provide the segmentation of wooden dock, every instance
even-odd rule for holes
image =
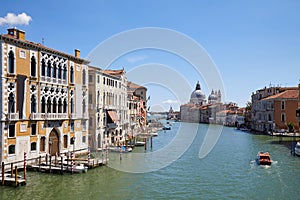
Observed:
[[[10,173],[5,173],[3,177],[5,178],[2,181],[2,186],[16,186],[14,187],[22,186],[26,185],[26,179],[25,179],[21,176],[15,176],[14,174],[12,177]],[[1,178],[2,176],[2,174],[0,174]]]

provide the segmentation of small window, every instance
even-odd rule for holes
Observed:
[[[36,135],[37,130],[36,129],[37,125],[36,127],[36,124],[31,124],[31,135]]]
[[[11,154],[15,154],[15,145],[10,145],[8,148],[8,153]]]
[[[284,110],[285,108],[285,101],[282,101],[281,104],[281,109]]]
[[[8,128],[9,128],[8,133],[9,133],[9,137],[15,137],[15,124],[10,124]]]
[[[32,142],[31,145],[31,151],[36,151],[37,149],[37,147],[36,142]]]
[[[25,50],[20,50],[19,53],[19,57],[25,59],[26,59],[26,54]]]
[[[85,143],[86,143],[86,136],[82,136],[82,142]]]
[[[97,83],[100,83],[100,76],[98,74],[97,79]]]
[[[21,123],[23,124],[20,124],[20,132],[26,132],[27,130],[27,125],[25,123]]]

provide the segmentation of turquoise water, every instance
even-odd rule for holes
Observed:
[[[110,164],[106,167],[100,167],[89,171],[85,174],[67,175],[53,175],[29,172],[26,186],[17,188],[5,187],[0,187],[0,199],[99,199],[300,199],[299,185],[300,181],[300,158],[291,156],[288,148],[278,143],[278,138],[268,136],[254,135],[224,127],[218,142],[207,156],[201,159],[199,157],[199,150],[207,130],[208,125],[200,125],[196,137],[185,153],[167,166],[159,170],[147,173],[127,173],[115,170],[109,166],[124,165],[146,167],[147,163],[130,162],[133,154],[123,154],[121,162],[119,154],[110,153]],[[153,152],[164,147],[172,142],[180,125],[186,133],[194,130],[197,124],[173,123],[172,130],[159,133],[158,137],[153,138]],[[265,167],[257,166],[254,160],[259,150],[269,151],[274,161],[271,167]],[[144,147],[136,147],[133,152],[145,152]],[[146,152],[151,152],[150,148]]]

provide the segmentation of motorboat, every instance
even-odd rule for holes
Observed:
[[[108,149],[112,152],[125,153],[132,152],[132,148],[130,147],[123,146],[119,147],[111,147]]]
[[[151,132],[151,136],[155,137],[159,135],[158,134],[157,132],[153,132],[152,134]]]
[[[296,155],[300,156],[300,142],[297,142],[295,148],[294,147],[295,153]]]
[[[135,141],[134,145],[137,146],[144,146],[145,144],[145,142],[143,141]]]
[[[261,152],[258,152],[256,160],[257,164],[262,165],[271,165],[272,161],[269,153],[268,152],[264,152],[260,151]]]

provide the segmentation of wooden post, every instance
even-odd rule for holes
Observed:
[[[61,174],[63,174],[63,156],[61,156]]]
[[[40,172],[41,162],[41,156],[39,156],[39,170]]]
[[[144,147],[144,149],[147,150],[147,141],[145,137],[144,139],[144,144],[145,142]]]
[[[54,162],[56,166],[57,164],[57,153],[55,156],[55,162]]]
[[[13,177],[13,163],[11,163],[11,177]]]
[[[52,156],[50,154],[49,159],[49,173],[51,173],[51,162]]]
[[[27,163],[26,158],[26,152],[24,152],[24,178],[26,182],[26,161]]]
[[[4,166],[5,168],[4,162],[2,162],[2,186],[4,186],[4,176],[5,174],[4,175],[5,171]]]
[[[18,173],[17,166],[15,166],[15,185],[17,188],[18,184]]]
[[[69,154],[67,154],[67,172],[69,168]]]
[[[48,165],[48,154],[46,154],[46,165]]]
[[[150,139],[151,151],[152,149],[152,142],[153,144],[152,140],[152,136],[151,135]]]

